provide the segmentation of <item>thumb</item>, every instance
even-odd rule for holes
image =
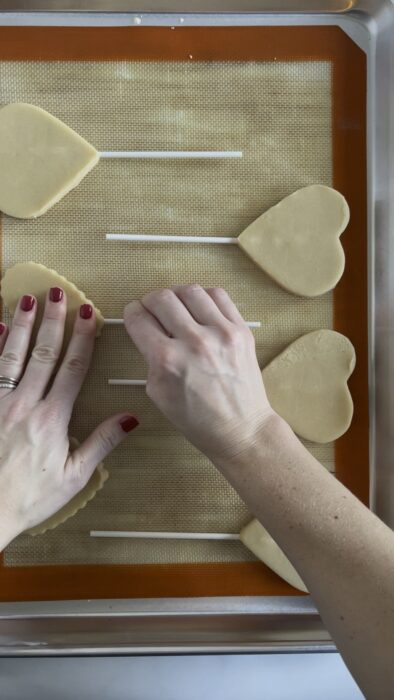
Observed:
[[[87,482],[97,466],[102,461],[125,439],[129,433],[139,425],[139,421],[131,413],[123,414],[118,414],[107,419],[96,428],[91,434],[77,449],[73,451],[69,458],[70,466],[78,471],[80,478]]]

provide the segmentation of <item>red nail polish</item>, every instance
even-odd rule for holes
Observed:
[[[34,296],[28,295],[24,295],[21,300],[20,305],[20,307],[23,311],[28,312],[32,310],[34,306],[35,300]]]
[[[50,301],[57,303],[60,302],[63,298],[63,292],[62,288],[54,287],[50,289],[49,295]]]
[[[127,416],[120,421],[120,425],[122,429],[125,433],[129,433],[139,425],[139,421],[133,416]]]
[[[91,318],[92,317],[93,309],[91,305],[89,304],[82,304],[80,308],[80,316],[82,319],[87,320]]]
[[[6,328],[6,325],[4,323],[0,322],[0,335],[1,335],[5,332]]]

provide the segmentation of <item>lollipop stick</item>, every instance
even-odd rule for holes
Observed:
[[[235,533],[216,533],[184,532],[165,532],[137,531],[107,531],[93,530],[89,532],[91,537],[110,538],[152,539],[194,540],[240,540],[240,535]]]
[[[122,325],[124,324],[124,320],[120,318],[105,318],[103,322],[107,325]],[[261,326],[261,322],[259,321],[246,321],[246,325],[251,328],[260,328]]]
[[[154,539],[159,540],[198,540],[241,541],[243,545],[275,572],[291,585],[307,593],[305,586],[296,571],[275,542],[255,519],[247,527],[242,529],[241,534],[233,533],[188,532],[126,531],[106,531],[94,530],[90,531],[90,536],[100,538]],[[251,538],[245,539],[244,532],[251,526],[264,536],[256,539]]]
[[[151,242],[157,242],[162,243],[166,242],[177,243],[186,243],[223,244],[238,244],[238,237],[216,237],[202,236],[156,235],[134,234],[110,233],[106,233],[106,241],[117,241],[138,242],[142,242],[146,243]]]
[[[121,318],[105,318],[104,321],[105,325],[122,325],[124,324],[124,320]]]
[[[147,380],[143,379],[109,379],[107,384],[114,386],[144,386],[147,384]]]
[[[243,154],[242,151],[104,151],[100,153],[100,157],[107,159],[119,158],[123,159],[127,158],[134,159],[221,159],[242,158]]]

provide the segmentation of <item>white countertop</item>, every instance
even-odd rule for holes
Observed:
[[[273,654],[251,655],[137,657],[55,658],[0,658],[0,696],[2,700],[119,700],[360,700],[364,697],[359,691],[338,654],[334,653],[312,654]]]

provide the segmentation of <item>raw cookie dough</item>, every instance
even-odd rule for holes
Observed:
[[[19,218],[34,218],[43,214],[78,184],[83,178],[99,161],[99,154],[94,147],[65,124],[41,108],[26,103],[13,103],[0,109],[0,210],[11,216]]]
[[[258,558],[278,575],[294,587],[304,592],[308,592],[302,580],[293,566],[280,548],[258,520],[254,519],[240,531],[240,538],[244,545]]]
[[[349,208],[345,199],[340,193],[328,187],[320,185],[313,185],[299,190],[284,199],[253,222],[238,238],[238,244],[251,258],[260,267],[281,286],[294,294],[309,297],[320,295],[334,288],[344,272],[345,256],[339,237],[349,223]]]
[[[56,513],[40,524],[26,531],[26,533],[33,536],[43,534],[48,530],[53,529],[73,516],[80,510],[84,508],[89,501],[93,499],[98,491],[101,490],[109,475],[107,470],[104,468],[104,464],[100,463],[83,489],[78,493],[64,506]],[[70,438],[70,447],[74,449],[80,444],[75,438]]]
[[[61,287],[67,295],[67,315],[65,327],[65,344],[69,339],[72,333],[75,317],[81,305],[86,303],[93,304],[76,286],[54,270],[48,268],[41,264],[33,262],[17,264],[7,270],[1,282],[1,296],[10,313],[14,314],[18,301],[23,294],[32,294],[37,298],[38,304],[36,327],[38,330],[43,313],[46,294],[51,287]],[[97,327],[97,336],[99,336],[104,322],[103,314],[95,307]]]
[[[332,330],[320,330],[304,335],[290,345],[261,372],[269,401],[274,410],[289,424],[296,434],[305,439],[318,443],[328,443],[340,437],[349,428],[353,414],[353,402],[346,382],[354,370],[356,358],[353,346],[345,336]]]

